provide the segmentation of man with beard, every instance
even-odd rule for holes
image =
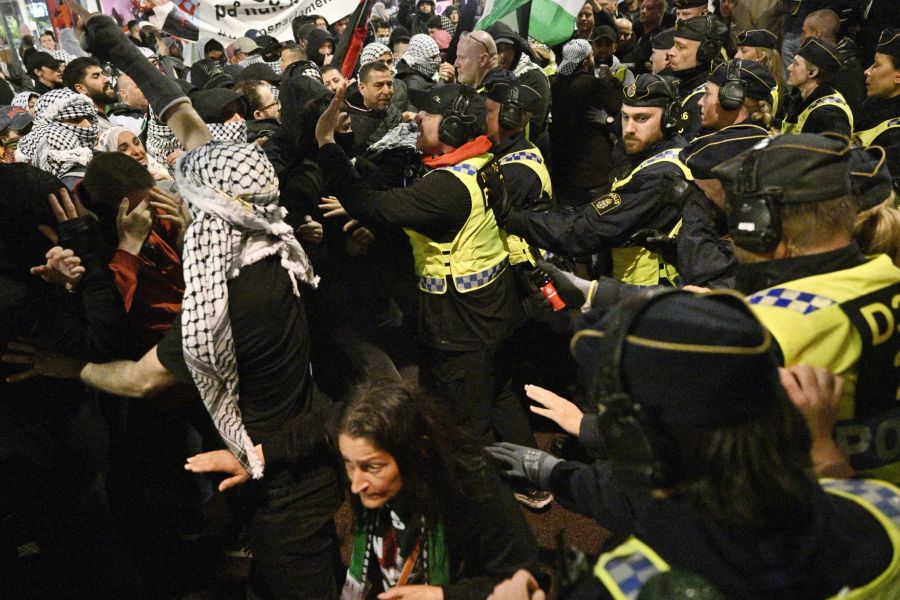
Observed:
[[[866,71],[867,100],[863,103],[856,139],[866,147],[874,145],[884,148],[887,156],[888,167],[894,180],[894,189],[900,189],[900,29],[884,29],[881,35],[873,63]]]
[[[507,203],[494,203],[492,207],[499,223],[508,233],[518,235],[534,245],[556,253],[572,256],[583,256],[598,252],[611,252],[614,278],[639,285],[676,285],[678,277],[674,267],[661,256],[637,245],[632,238],[643,229],[654,229],[670,233],[680,225],[681,211],[679,189],[684,190],[683,181],[692,179],[689,170],[678,158],[679,149],[684,146],[684,139],[678,134],[680,107],[673,83],[658,75],[642,74],[626,90],[621,110],[622,140],[628,163],[607,192],[573,211],[562,207],[555,207],[541,214],[516,209]]]
[[[603,77],[603,67],[608,68],[613,76],[625,86],[629,85],[634,82],[634,76],[630,69],[621,63],[616,54],[618,47],[618,35],[612,27],[606,25],[602,25],[595,28],[591,37],[591,43],[593,52],[596,77]]]
[[[678,95],[681,99],[683,128],[683,136],[689,141],[698,135],[701,128],[699,104],[711,63],[720,53],[723,39],[726,33],[724,25],[712,16],[704,16],[676,22],[674,34],[674,45],[668,53],[668,58],[673,75],[679,79]]]
[[[63,77],[63,84],[70,89],[91,99],[97,109],[99,126],[101,135],[112,126],[106,114],[106,107],[116,102],[117,96],[109,77],[105,74],[99,62],[94,57],[81,57],[74,60],[66,67]]]

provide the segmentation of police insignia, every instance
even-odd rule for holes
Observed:
[[[618,207],[622,201],[621,197],[615,193],[609,193],[591,202],[592,205],[600,216]]]
[[[633,83],[626,87],[625,92],[626,96],[630,97],[634,97],[634,96],[636,92],[636,83]]]

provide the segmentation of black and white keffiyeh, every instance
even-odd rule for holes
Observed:
[[[390,49],[387,45],[377,42],[373,42],[366,45],[362,50],[360,54],[359,63],[360,68],[365,65],[374,62],[385,53],[392,54]]]
[[[238,276],[241,269],[269,256],[278,255],[293,284],[294,294],[300,295],[298,280],[316,288],[318,280],[304,251],[296,239],[292,229],[283,219],[287,211],[278,204],[278,182],[274,169],[262,150],[254,143],[210,142],[183,155],[176,166],[176,182],[192,213],[193,220],[186,233],[183,256],[185,291],[182,307],[182,342],[185,361],[210,415],[226,445],[253,478],[262,478],[263,468],[243,423],[239,406],[239,383],[233,336],[229,317],[227,281]]]
[[[247,143],[247,123],[244,121],[234,121],[223,123],[206,123],[213,141],[222,142],[230,142]]]
[[[16,151],[16,161],[27,162],[57,177],[62,177],[73,168],[88,165],[93,155],[92,149],[96,144],[99,133],[99,127],[96,108],[90,99],[67,88],[62,88],[47,92],[40,97],[35,106],[36,115],[31,132],[21,139]],[[90,122],[89,127],[81,127],[64,122],[68,120],[87,118]]]
[[[402,58],[412,69],[418,72],[425,77],[430,79],[437,73],[440,63],[440,51],[438,46],[434,39],[425,34],[417,34],[412,36],[408,47]]]
[[[32,97],[39,98],[41,94],[31,91],[26,91],[15,94],[11,102],[11,106],[23,108],[27,110],[29,108],[29,104]]]

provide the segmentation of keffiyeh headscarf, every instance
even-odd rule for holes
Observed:
[[[359,64],[360,68],[366,64],[374,62],[381,56],[386,53],[391,54],[391,50],[386,45],[379,42],[372,42],[363,48],[360,54]]]
[[[16,94],[11,101],[11,106],[15,107],[19,107],[28,110],[29,106],[30,99],[33,97],[40,97],[40,94],[30,91],[24,91]]]
[[[186,364],[217,429],[229,449],[253,478],[261,478],[264,470],[242,421],[239,405],[239,381],[228,307],[228,280],[236,278],[242,269],[272,255],[281,256],[281,266],[288,271],[295,295],[300,296],[298,280],[315,287],[318,282],[307,256],[295,237],[292,229],[283,219],[287,211],[278,204],[278,181],[273,167],[257,144],[210,142],[183,155],[177,163],[176,182],[192,213],[193,220],[185,235],[183,261],[185,292],[182,307],[182,343]]]
[[[423,34],[415,34],[410,39],[410,43],[402,58],[410,67],[421,74],[430,80],[438,70],[440,62],[439,54],[440,52],[438,45],[429,35]]]
[[[96,108],[90,99],[67,88],[62,88],[50,91],[40,97],[35,106],[36,114],[32,131],[21,139],[16,151],[17,161],[29,163],[60,178],[75,167],[88,165],[93,155],[92,149],[98,140],[99,128]],[[90,127],[80,127],[64,122],[65,120],[88,118],[90,122]]]

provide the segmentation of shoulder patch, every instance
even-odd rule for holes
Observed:
[[[591,202],[591,204],[598,214],[600,216],[613,210],[623,203],[620,195],[613,193],[609,193]]]

